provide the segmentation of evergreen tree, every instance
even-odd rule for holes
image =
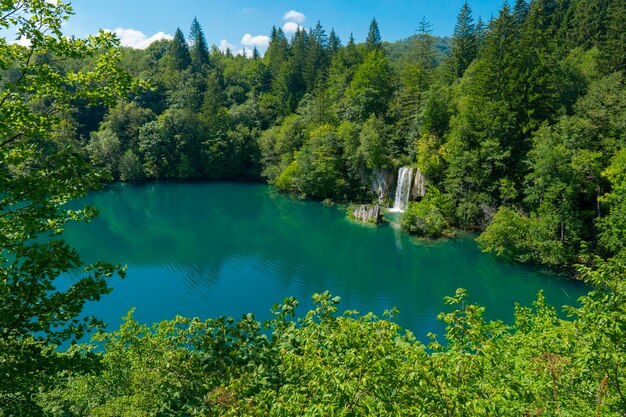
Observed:
[[[252,57],[255,61],[256,60],[260,58],[260,54],[256,46],[254,46],[252,53]]]
[[[607,29],[608,13],[608,7],[612,0],[578,0],[573,3],[572,10],[571,24],[568,28],[568,38],[573,47],[580,46],[585,48],[589,48],[600,45],[605,38]]]
[[[484,47],[482,53],[483,62],[489,69],[484,72],[486,83],[482,85],[491,92],[487,94],[494,94],[494,100],[507,100],[511,98],[508,94],[507,87],[514,87],[508,83],[508,79],[513,63],[513,53],[515,49],[515,27],[508,3],[505,3],[497,17],[490,22],[490,29],[485,39]]]
[[[431,34],[431,24],[424,16],[419,23],[418,33],[414,48],[415,60],[415,64],[413,69],[416,73],[414,79],[417,96],[417,102],[418,108],[421,104],[423,93],[429,88],[432,81],[433,73],[436,63],[435,59],[434,40]]]
[[[352,68],[362,62],[363,57],[357,46],[354,38],[351,32],[348,43],[345,48],[343,55],[344,64],[348,68]]]
[[[190,50],[191,62],[194,69],[198,71],[202,69],[204,66],[209,64],[209,54],[207,42],[202,27],[195,16],[192,22],[189,36],[191,44]]]
[[[524,23],[529,11],[529,6],[526,0],[516,0],[513,10],[513,14],[515,22],[520,26]]]
[[[477,44],[475,28],[473,21],[471,9],[466,0],[463,5],[458,15],[452,40],[451,66],[454,76],[458,78],[462,77],[467,68],[475,58],[477,53]]]
[[[417,116],[421,109],[425,95],[434,80],[434,70],[436,66],[435,57],[434,40],[430,33],[430,24],[424,17],[420,22],[417,35],[409,57],[409,62],[402,68],[400,76],[401,85],[394,102],[393,111],[396,121],[395,137],[393,141],[396,153],[402,152],[408,143],[408,139],[416,136],[416,128]]]
[[[171,68],[179,71],[188,68],[191,63],[191,58],[190,54],[189,47],[181,30],[177,28],[174,38],[171,43],[168,55]]]
[[[292,39],[290,50],[291,52],[291,57],[289,62],[292,78],[290,83],[292,92],[298,100],[304,95],[307,89],[307,84],[305,80],[305,75],[309,57],[308,54],[308,45],[310,38],[306,30],[298,28]]]
[[[336,54],[339,50],[341,46],[341,41],[337,34],[335,32],[332,28],[328,38],[328,49],[331,55],[332,56]]]
[[[282,29],[273,27],[271,32],[269,45],[264,57],[267,59],[272,74],[277,74],[281,66],[289,58],[289,47],[287,39]]]
[[[378,24],[374,17],[371,22],[365,44],[368,51],[377,50],[382,48],[382,40]]]
[[[479,51],[481,46],[482,46],[487,32],[487,26],[483,21],[481,16],[479,16],[475,25],[475,30],[474,28],[477,50],[478,51]]]
[[[329,63],[327,51],[328,39],[327,35],[320,22],[318,21],[314,29],[311,29],[308,37],[306,62],[303,74],[307,89],[307,91],[312,91],[320,74],[323,74]]]
[[[602,45],[603,63],[608,67],[604,69],[606,72],[621,71],[626,71],[626,0],[614,0],[610,5],[608,9],[607,36]]]

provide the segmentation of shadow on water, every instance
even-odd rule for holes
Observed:
[[[452,295],[458,287],[467,288],[472,301],[487,306],[487,318],[511,321],[515,302],[528,306],[542,288],[549,303],[558,306],[572,303],[586,291],[583,285],[541,273],[535,268],[507,263],[481,252],[468,233],[454,239],[422,242],[403,233],[391,223],[377,228],[365,227],[348,220],[340,208],[289,198],[264,185],[239,183],[158,183],[143,185],[113,185],[80,201],[98,207],[101,215],[91,223],[70,225],[65,236],[88,262],[101,259],[129,265],[127,279],[113,281],[114,291],[99,302],[88,305],[87,311],[103,319],[116,329],[127,310],[136,306],[135,318],[148,323],[172,318],[177,314],[204,318],[226,315],[237,317],[252,311],[259,319],[268,319],[271,305],[290,295],[301,300],[300,314],[312,307],[310,298],[313,293],[328,290],[342,298],[341,308],[381,314],[385,310],[396,306],[400,311],[397,321],[421,338],[429,331],[439,332],[443,330],[435,315],[444,309],[443,296]]]

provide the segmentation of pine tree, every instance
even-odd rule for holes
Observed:
[[[513,10],[513,14],[515,22],[520,26],[524,23],[529,12],[529,6],[526,0],[516,0]]]
[[[292,39],[290,49],[291,53],[291,57],[289,61],[290,71],[291,75],[290,88],[292,92],[298,100],[305,94],[307,85],[305,81],[304,75],[308,57],[307,52],[307,48],[309,40],[309,36],[306,31],[306,30],[298,28]]]
[[[571,23],[568,33],[568,37],[573,47],[580,46],[587,48],[598,46],[605,38],[607,28],[608,12],[608,8],[612,0],[580,0],[573,3]]]
[[[434,79],[434,71],[436,66],[434,40],[430,33],[430,24],[424,17],[419,24],[417,36],[410,55],[410,62],[403,67],[401,74],[401,86],[394,103],[394,110],[397,120],[397,143],[404,144],[407,138],[414,133],[416,124],[416,117],[421,110],[425,95],[432,84]]]
[[[555,60],[556,37],[560,23],[560,17],[559,8],[556,1],[550,0],[537,0],[531,4],[523,26],[517,28],[519,39],[514,49],[514,72],[513,79],[508,82],[514,86],[509,89],[510,94],[515,89],[516,94],[512,96],[512,107],[518,112],[518,122],[526,133],[535,130],[543,121],[551,119],[559,105],[558,100],[559,81],[558,72],[560,67]]]
[[[369,31],[365,42],[366,48],[369,51],[382,49],[382,41],[378,24],[375,18],[373,18],[370,24]]]
[[[363,59],[362,55],[357,47],[355,40],[352,33],[351,33],[349,38],[348,43],[344,50],[343,55],[344,65],[348,68],[352,68],[361,63]]]
[[[339,50],[341,46],[341,41],[337,34],[335,32],[332,28],[328,38],[328,49],[331,55],[335,55]]]
[[[191,58],[190,54],[189,47],[181,30],[177,28],[169,50],[169,58],[171,67],[176,70],[183,70],[188,68],[191,63]]]
[[[433,72],[436,66],[434,43],[434,39],[431,34],[431,24],[424,16],[419,23],[418,32],[415,48],[416,58],[415,69],[417,73],[416,81],[417,95],[417,102],[418,108],[421,104],[423,94],[428,88],[432,80]]]
[[[327,51],[328,39],[327,35],[320,22],[318,21],[314,29],[309,32],[307,47],[307,54],[304,75],[304,79],[307,87],[307,91],[312,91],[320,74],[323,73],[328,66],[329,62]]]
[[[479,16],[475,25],[475,35],[477,48],[477,52],[478,52],[483,44],[487,31],[487,27],[483,20],[481,16]]]
[[[255,61],[256,60],[260,58],[260,54],[256,46],[254,46],[252,53],[252,57]]]
[[[508,79],[513,61],[513,54],[515,42],[515,26],[508,3],[505,2],[497,17],[490,22],[490,26],[485,39],[482,53],[481,54],[484,62],[489,69],[486,71],[487,81],[484,85],[486,94],[494,94],[494,100],[509,100],[508,87],[510,87]]]
[[[602,44],[602,56],[607,68],[606,69],[607,72],[621,71],[626,71],[626,31],[625,27],[626,17],[626,0],[614,0],[612,4],[609,6],[608,13],[607,34],[606,39]]]
[[[273,27],[271,32],[269,45],[265,57],[268,61],[272,74],[277,74],[281,66],[289,57],[289,47],[287,39],[282,29]]]
[[[200,71],[204,66],[209,64],[209,57],[207,41],[201,26],[196,17],[194,17],[191,25],[189,38],[191,43],[190,52],[192,66],[196,71]]]
[[[452,48],[451,61],[452,67],[455,77],[461,78],[468,67],[475,58],[477,53],[477,43],[475,29],[472,16],[471,8],[466,1],[463,5],[458,15],[452,40]]]

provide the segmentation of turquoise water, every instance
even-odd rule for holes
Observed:
[[[487,306],[487,317],[511,322],[515,302],[528,306],[542,288],[547,300],[555,306],[572,305],[586,287],[525,266],[509,263],[480,252],[470,234],[454,239],[426,242],[411,237],[389,223],[378,228],[352,223],[340,208],[289,198],[264,185],[233,183],[158,183],[145,185],[114,185],[92,194],[81,202],[96,206],[101,214],[92,223],[71,225],[66,232],[66,239],[77,248],[85,261],[105,260],[128,265],[127,279],[111,281],[114,291],[98,302],[88,304],[85,310],[108,322],[110,330],[118,327],[124,314],[132,307],[136,307],[135,317],[142,322],[151,323],[180,315],[205,318],[227,315],[237,318],[250,311],[260,319],[270,318],[269,307],[290,295],[301,300],[301,316],[312,306],[310,298],[313,293],[328,290],[342,298],[341,308],[381,314],[386,309],[397,307],[400,311],[397,321],[423,339],[427,331],[441,332],[444,328],[436,319],[436,314],[445,309],[442,298],[460,287],[467,288],[472,301]]]

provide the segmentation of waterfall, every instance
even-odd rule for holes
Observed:
[[[413,174],[413,168],[401,167],[399,170],[396,190],[394,204],[393,208],[389,211],[394,212],[404,212],[408,206],[408,202],[410,198],[412,184]]]

